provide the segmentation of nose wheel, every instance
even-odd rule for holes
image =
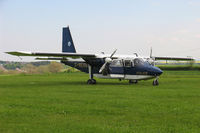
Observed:
[[[153,86],[158,86],[159,85],[158,78],[157,76],[156,78],[153,82]]]
[[[154,86],[158,86],[159,84],[158,80],[154,80],[153,83]]]

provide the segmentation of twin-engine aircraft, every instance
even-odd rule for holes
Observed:
[[[114,79],[125,80],[129,80],[129,83],[138,83],[139,80],[145,80],[154,78],[156,80],[153,80],[153,85],[159,85],[158,78],[163,72],[162,70],[155,66],[154,65],[155,61],[158,60],[176,60],[191,61],[194,59],[192,58],[160,57],[152,56],[152,49],[151,52],[150,57],[146,58],[142,57],[140,57],[136,54],[132,55],[116,55],[116,49],[112,54],[108,55],[103,53],[99,54],[93,54],[77,53],[73,42],[69,27],[65,27],[64,29],[63,27],[62,48],[62,52],[58,53],[31,52],[19,52],[15,51],[11,52],[6,52],[6,53],[17,56],[37,56],[37,58],[35,59],[42,60],[59,60],[66,65],[73,67],[83,72],[89,73],[89,78],[87,82],[87,84],[96,84],[96,80],[92,77],[94,76],[100,78]],[[81,59],[82,60],[77,60],[77,59]]]

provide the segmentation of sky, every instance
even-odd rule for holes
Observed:
[[[36,0],[0,0],[0,60],[9,61],[21,61],[21,58],[13,56],[3,53],[7,51],[22,51],[45,52],[61,52],[62,43],[62,27],[69,26],[71,31],[77,52],[82,53],[99,53],[104,52],[108,54],[112,53],[115,49],[118,49],[117,54],[130,54],[137,53],[140,55],[149,56],[151,46],[153,49],[153,56],[185,56],[200,57],[200,0],[116,0]],[[22,57],[23,61],[32,61],[34,58]]]

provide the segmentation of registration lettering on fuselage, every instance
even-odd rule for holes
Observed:
[[[148,72],[136,72],[136,75],[148,75]]]

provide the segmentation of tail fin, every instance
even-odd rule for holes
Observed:
[[[62,35],[63,33],[62,40],[62,52],[76,53],[75,47],[73,42],[72,37],[70,32],[69,27],[65,27],[64,26],[63,31]]]

